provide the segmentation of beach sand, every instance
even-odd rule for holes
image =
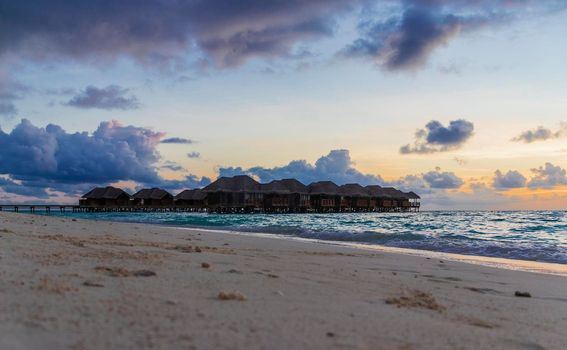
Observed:
[[[0,349],[376,349],[564,349],[567,345],[567,277],[563,276],[502,269],[425,256],[274,238],[183,229],[140,224],[93,221],[0,212]],[[529,293],[531,297],[515,296],[516,292]]]

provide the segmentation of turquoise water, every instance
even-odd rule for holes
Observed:
[[[475,212],[471,211],[454,212],[386,213],[296,214],[226,214],[184,213],[56,213],[49,214],[81,218],[162,224],[179,226],[252,232],[257,232],[333,241],[342,241],[445,252],[567,264],[567,212],[561,211]]]

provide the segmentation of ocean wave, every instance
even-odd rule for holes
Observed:
[[[382,213],[306,214],[230,214],[226,215],[197,213],[68,213],[51,215],[77,216],[93,219],[128,221],[201,228],[210,228],[282,235],[323,240],[360,243],[473,255],[497,257],[567,264],[567,212],[562,211],[504,212],[460,212]]]

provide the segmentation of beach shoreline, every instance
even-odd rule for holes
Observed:
[[[310,348],[401,349],[503,348],[560,349],[567,341],[564,331],[567,321],[567,280],[562,265],[470,256],[384,247],[373,247],[242,232],[195,229],[112,221],[84,220],[53,216],[0,213],[0,348],[14,349],[185,348],[208,349]]]

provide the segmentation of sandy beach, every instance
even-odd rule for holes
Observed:
[[[376,349],[564,349],[567,342],[567,276],[509,270],[432,257],[282,239],[129,223],[103,222],[0,212],[0,349]],[[557,271],[561,272],[563,265],[556,265]]]

